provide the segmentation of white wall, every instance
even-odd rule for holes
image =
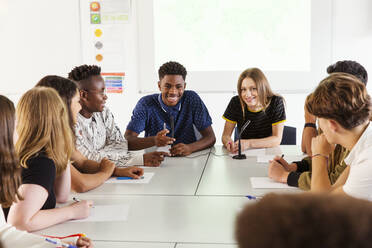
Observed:
[[[17,101],[20,95],[35,84],[43,76],[49,74],[56,74],[65,76],[71,68],[84,62],[81,58],[79,20],[78,21],[79,8],[77,0],[65,0],[62,5],[50,0],[36,0],[32,1],[22,0],[0,0],[0,45],[2,49],[1,64],[2,78],[0,82],[0,93],[10,95],[12,100]],[[348,59],[355,60],[363,64],[372,77],[372,51],[370,47],[372,43],[372,17],[370,13],[372,9],[372,2],[368,0],[333,0],[333,22],[332,61]],[[138,93],[137,79],[139,66],[138,61],[136,6],[137,1],[133,0],[133,17],[126,28],[128,37],[126,50],[126,80],[123,94],[110,94],[107,104],[112,110],[121,129],[125,130],[127,124],[130,119],[131,112],[137,101],[142,95]],[[213,126],[219,144],[224,122],[221,117],[230,98],[233,93],[202,93],[201,96],[208,107],[213,120]],[[285,94],[287,109],[287,125],[296,126],[298,131],[297,140],[299,144],[303,125],[303,104],[306,94]],[[371,93],[372,81],[368,87]],[[234,89],[236,82],[231,82]],[[187,86],[192,86],[192,81]],[[298,83],[302,83],[300,78]]]

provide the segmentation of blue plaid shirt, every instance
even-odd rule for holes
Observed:
[[[186,90],[176,106],[171,107],[164,104],[161,98],[161,94],[154,94],[142,97],[138,102],[133,111],[131,120],[126,128],[139,134],[143,131],[145,131],[145,137],[154,136],[164,128],[164,122],[169,131],[168,136],[171,135],[170,115],[174,116],[174,124],[175,128],[174,132],[175,144],[180,143],[189,144],[195,142],[197,140],[194,130],[194,126],[199,132],[212,125],[212,121],[207,109],[203,102],[196,92]]]

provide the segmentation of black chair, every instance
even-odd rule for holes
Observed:
[[[296,128],[294,127],[288,126],[284,126],[282,139],[281,144],[282,145],[296,145]],[[234,132],[234,141],[237,141],[238,139],[238,134],[237,127],[235,127]]]
[[[296,128],[294,127],[288,126],[284,126],[283,134],[282,138],[281,145],[296,145]]]

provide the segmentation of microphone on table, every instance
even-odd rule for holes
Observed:
[[[246,159],[246,155],[241,153],[241,135],[246,128],[250,123],[252,121],[248,120],[247,121],[244,125],[243,125],[239,131],[238,136],[238,155],[233,156],[233,159],[237,159],[241,160],[242,159]]]
[[[171,133],[171,137],[174,138],[174,118],[171,114],[170,119]]]

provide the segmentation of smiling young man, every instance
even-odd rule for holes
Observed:
[[[184,89],[187,87],[185,81],[187,73],[186,69],[181,64],[171,61],[162,65],[159,69],[159,79],[158,86],[161,93],[149,95],[141,98],[133,111],[132,117],[125,133],[125,137],[128,141],[130,149],[142,149],[154,146],[164,146],[173,144],[169,152],[174,156],[186,156],[194,152],[213,146],[215,142],[215,136],[212,127],[212,121],[207,109],[203,102],[196,92]],[[139,138],[138,135],[145,130],[145,138]],[[202,137],[199,140],[200,133]]]
[[[94,65],[82,65],[73,69],[69,74],[69,78],[78,84],[80,92],[80,101],[82,108],[77,118],[77,124],[75,128],[76,138],[76,147],[86,158],[99,162],[105,157],[114,162],[117,167],[133,165],[158,166],[164,159],[165,152],[157,152],[147,153],[143,155],[134,155],[128,152],[128,144],[122,135],[114,120],[114,116],[105,105],[107,98],[104,80],[100,74],[101,68]]]

